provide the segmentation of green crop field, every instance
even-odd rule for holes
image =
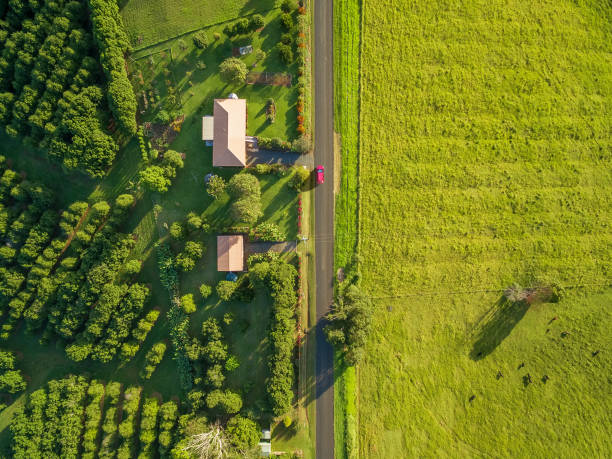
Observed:
[[[155,0],[127,0],[123,5],[121,12],[125,23],[126,29],[130,35],[136,49],[154,44],[167,39],[208,26],[251,14],[265,12],[275,7],[276,0]]]
[[[610,353],[612,250],[612,9],[605,1],[563,1],[475,0],[465,2],[385,0],[364,3],[361,87],[359,250],[362,257],[363,288],[375,299],[374,329],[358,372],[360,457],[374,458],[437,457],[604,457],[612,455],[609,388]],[[515,282],[525,286],[556,284],[567,287],[560,302],[510,306],[500,300],[504,288]]]

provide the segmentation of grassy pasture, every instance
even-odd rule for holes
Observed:
[[[258,13],[263,13],[275,7],[276,0],[154,0],[129,0],[120,3],[121,11],[126,29],[130,35],[136,50],[185,33],[240,17]]]
[[[358,371],[360,456],[365,457],[565,457],[611,455],[609,401],[601,396],[609,390],[610,289],[601,293],[612,278],[612,71],[611,9],[599,1],[500,1],[438,2],[386,0],[364,3],[361,95],[359,248],[363,259],[363,285],[375,301],[374,331],[368,345],[366,360]],[[529,286],[539,282],[584,287],[570,292],[560,303],[510,308],[499,303],[502,288],[514,282]],[[523,384],[528,372],[533,382]]]

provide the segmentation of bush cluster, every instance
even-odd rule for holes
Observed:
[[[98,381],[75,376],[69,376],[63,379],[49,381],[46,386],[31,393],[25,400],[25,405],[16,412],[10,422],[11,442],[6,456],[22,459],[52,456],[65,458],[82,457],[86,459],[101,458],[169,458],[172,450],[186,432],[180,431],[178,407],[173,401],[160,404],[156,398],[149,397],[141,400],[141,387],[128,387],[123,393],[121,384],[112,381],[104,385]]]
[[[139,180],[141,185],[148,190],[161,193],[167,192],[173,178],[176,177],[177,170],[182,169],[184,164],[181,154],[172,150],[168,150],[163,154],[163,158],[158,163],[150,165],[139,173]]]
[[[246,173],[240,173],[233,176],[230,180],[228,186],[228,190],[230,195],[233,199],[230,209],[230,214],[233,220],[238,223],[253,225],[263,214],[261,206],[261,191],[258,179],[253,175]]]
[[[254,286],[267,288],[273,300],[272,315],[272,322],[269,335],[271,350],[271,356],[269,361],[270,373],[266,386],[269,402],[275,416],[280,416],[284,414],[290,409],[293,398],[293,387],[295,378],[293,363],[294,342],[293,338],[296,326],[294,311],[297,301],[295,286],[298,271],[291,265],[282,261],[277,257],[262,256],[258,258],[250,258],[249,263],[249,279]]]
[[[120,360],[124,362],[129,362],[136,354],[145,340],[148,334],[155,324],[159,316],[159,310],[154,309],[148,312],[143,319],[138,320],[136,327],[132,329],[131,335],[131,339],[121,345],[121,351],[119,355]]]
[[[220,197],[225,190],[226,186],[225,180],[221,177],[217,175],[212,175],[209,180],[207,186],[207,193],[214,198],[217,199]]]
[[[151,376],[163,359],[164,355],[166,351],[166,344],[163,342],[159,342],[154,344],[145,357],[145,366],[140,373],[141,379],[146,380],[150,379]]]
[[[260,224],[254,228],[250,235],[255,239],[263,241],[285,241],[287,237],[286,233],[277,225],[273,223],[265,222]]]
[[[184,272],[190,271],[194,268],[196,263],[200,260],[203,255],[205,251],[205,247],[202,242],[191,241],[187,241],[184,246],[183,250],[176,256],[175,263],[178,269]]]
[[[137,128],[136,121],[137,104],[135,95],[127,74],[124,55],[130,48],[128,37],[124,29],[116,0],[88,0],[93,28],[93,36],[100,52],[100,62],[107,78],[107,95],[109,104],[114,116],[122,129],[127,134],[134,134]]]
[[[250,19],[244,18],[241,19],[236,22],[227,25],[224,29],[224,33],[230,37],[251,33],[260,28],[264,27],[265,23],[263,16],[259,14],[254,14]]]
[[[199,31],[193,35],[193,41],[195,46],[200,49],[205,49],[207,48],[209,44],[209,40],[207,34],[203,31]]]
[[[345,274],[346,278],[338,287],[336,294],[336,299],[331,310],[326,317],[328,322],[324,330],[327,340],[344,352],[346,361],[350,365],[356,365],[363,358],[365,345],[371,328],[373,310],[371,302],[368,298],[359,288],[359,281],[360,277],[357,271],[358,260],[354,260],[350,267]]]
[[[15,356],[12,352],[0,350],[0,392],[6,392],[13,394],[20,392],[26,389],[26,383],[20,370],[15,369],[15,365],[16,361]]]

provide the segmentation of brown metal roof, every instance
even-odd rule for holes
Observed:
[[[217,253],[218,271],[232,271],[237,272],[244,271],[244,241],[242,235],[221,235],[217,237]]]
[[[246,132],[246,99],[215,99],[213,112],[214,118],[213,166],[218,167],[232,167],[230,166],[243,167],[246,165],[246,146],[245,142]]]

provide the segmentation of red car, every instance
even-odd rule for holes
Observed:
[[[324,167],[321,165],[319,165],[315,167],[316,181],[317,184],[321,184],[324,183]]]

